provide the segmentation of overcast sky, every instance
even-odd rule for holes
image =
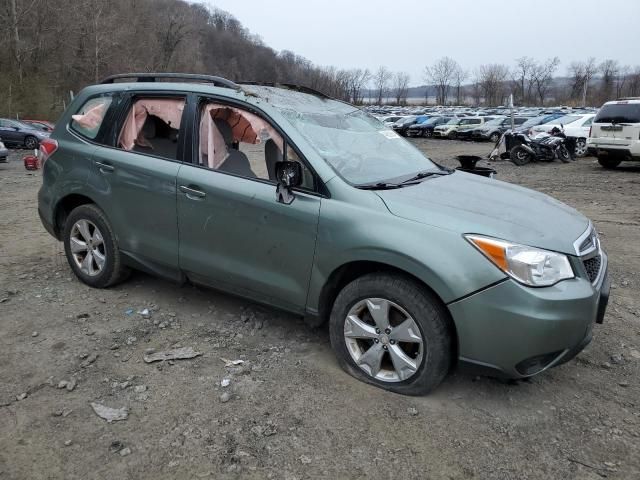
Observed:
[[[319,65],[332,65],[342,68],[366,67],[373,70],[382,64],[395,71],[405,71],[411,74],[411,85],[423,84],[424,66],[445,55],[453,58],[469,71],[483,63],[504,63],[512,66],[515,58],[525,55],[540,59],[558,55],[562,63],[557,73],[564,75],[570,62],[594,56],[599,60],[612,58],[629,65],[640,65],[640,0],[406,0],[199,0],[230,12],[251,32],[260,36],[266,44],[277,50],[291,50]]]

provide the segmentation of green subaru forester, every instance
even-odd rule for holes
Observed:
[[[602,322],[608,298],[607,258],[593,225],[583,215],[548,196],[506,183],[437,166],[402,138],[359,109],[306,88],[290,85],[238,84],[219,77],[179,74],[131,74],[114,76],[83,90],[64,113],[50,139],[40,142],[43,184],[39,192],[39,213],[46,229],[64,244],[70,267],[88,285],[102,289],[124,279],[130,269],[139,269],[176,281],[205,285],[302,315],[313,326],[329,321],[332,346],[342,367],[356,378],[402,394],[424,394],[436,387],[456,364],[463,363],[500,377],[525,378],[572,359],[591,340],[593,324]]]

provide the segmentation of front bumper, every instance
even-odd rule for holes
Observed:
[[[454,130],[442,130],[434,129],[433,134],[434,137],[446,137]]]
[[[509,279],[471,296],[448,305],[457,330],[459,345],[459,361],[497,376],[509,378],[526,378],[567,361],[576,355],[590,342],[594,323],[602,323],[608,301],[610,285],[607,274],[607,258],[603,251],[602,273],[594,286],[585,278],[576,278],[563,281],[551,287],[539,288],[526,287]]]

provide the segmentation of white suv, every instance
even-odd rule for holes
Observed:
[[[590,152],[597,155],[599,163],[606,168],[615,168],[624,160],[640,160],[640,97],[606,102],[598,112],[593,122],[587,145]]]

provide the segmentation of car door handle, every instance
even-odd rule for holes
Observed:
[[[115,169],[112,165],[104,163],[98,161],[94,161],[95,165],[99,168],[101,172],[105,173],[106,172],[113,172]]]
[[[186,197],[192,200],[197,200],[206,197],[206,193],[200,190],[183,185],[182,184],[179,188],[181,192],[185,193]]]

